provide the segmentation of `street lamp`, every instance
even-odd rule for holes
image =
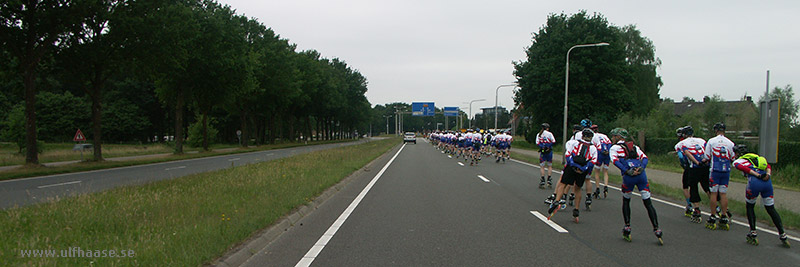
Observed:
[[[610,44],[603,42],[602,43],[588,44],[575,45],[571,47],[568,51],[566,55],[566,66],[565,87],[564,108],[563,125],[563,129],[562,140],[566,145],[567,128],[568,106],[568,92],[569,70],[569,55],[572,50],[576,48],[606,46]]]
[[[497,130],[498,111],[498,92],[501,87],[507,87],[512,86],[516,87],[518,85],[515,83],[513,84],[511,84],[501,85],[496,88],[496,92],[495,111],[495,118],[494,129]]]
[[[392,115],[385,115],[382,117],[386,118],[386,134],[389,134],[389,129],[388,118],[392,117]]]
[[[484,101],[487,99],[479,99],[477,100],[473,100],[469,102],[469,110],[470,114],[468,114],[469,123],[469,127],[470,129],[472,128],[470,116],[474,115],[473,114],[471,111],[471,109],[472,103],[477,102]]]

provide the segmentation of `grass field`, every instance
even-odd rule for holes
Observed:
[[[323,191],[386,152],[400,142],[399,137],[311,153],[283,159],[183,177],[139,186],[124,187],[31,206],[0,211],[0,228],[4,232],[0,237],[0,266],[39,265],[55,266],[68,265],[90,265],[195,266],[209,263],[259,230],[267,227],[294,209],[309,202]],[[23,258],[19,251],[23,249],[67,249],[71,247],[96,250],[101,249],[132,250],[136,253],[134,258]]]
[[[129,144],[105,144],[102,146],[104,158],[108,158],[133,156],[168,153],[173,152],[174,147],[161,143],[154,143],[150,144],[137,145]],[[41,163],[82,160],[81,151],[72,151],[74,143],[45,143],[39,158]],[[0,166],[21,165],[25,163],[25,155],[19,154],[15,144],[4,142],[0,144]],[[219,144],[209,147],[213,149],[237,147],[233,144]],[[83,159],[91,159],[93,156],[93,150],[87,150],[83,152]],[[186,147],[184,152],[199,151],[200,149],[196,148]]]
[[[667,186],[650,181],[651,192],[656,195],[668,198],[679,204],[684,203],[684,197],[682,189]],[[776,208],[781,216],[785,228],[790,229],[800,229],[800,215],[784,208]],[[746,222],[746,208],[744,202],[729,199],[729,210],[740,220]],[[757,219],[762,222],[772,226],[774,226],[769,218],[769,216],[761,205],[757,205],[755,209]],[[538,164],[539,158],[518,153],[512,152],[512,158],[533,164]],[[613,184],[620,185],[622,181],[622,177],[609,171],[609,183]],[[708,211],[709,207],[707,196],[702,196],[702,210]],[[676,210],[675,214],[681,214],[684,210]],[[554,164],[554,170],[558,168]]]
[[[186,153],[179,155],[169,155],[161,157],[145,158],[121,161],[112,161],[94,162],[88,161],[59,166],[47,167],[26,167],[13,169],[4,171],[0,171],[0,180],[14,179],[19,178],[58,174],[112,168],[154,163],[170,161],[231,154],[292,147],[353,141],[351,140],[333,140],[329,141],[316,141],[305,143],[286,143],[271,145],[265,145],[257,147],[239,148],[234,150],[228,151],[213,150],[196,153]],[[216,148],[218,149],[236,146],[226,146],[221,145]]]

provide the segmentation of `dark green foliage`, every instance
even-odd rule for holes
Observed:
[[[69,92],[61,94],[57,94],[49,92],[42,92],[37,95],[38,102],[37,104],[38,128],[40,140],[48,142],[72,142],[75,132],[80,128],[90,139],[89,130],[91,125],[90,120],[90,103],[84,98],[75,96]]]
[[[566,54],[573,45],[607,42],[610,46],[579,48],[575,49],[570,53],[569,110],[568,124],[576,123],[585,118],[589,118],[596,122],[607,123],[613,121],[622,113],[633,110],[646,113],[658,103],[658,88],[662,84],[654,69],[661,63],[654,55],[654,47],[651,41],[641,36],[633,25],[621,29],[610,24],[602,15],[596,14],[590,16],[583,11],[568,17],[566,14],[553,15],[549,16],[546,25],[533,35],[533,42],[527,51],[527,57],[525,61],[515,63],[515,74],[521,89],[515,93],[515,101],[532,114],[532,122],[549,122],[556,137],[561,137],[563,114]]]

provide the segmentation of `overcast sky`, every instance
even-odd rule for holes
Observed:
[[[790,85],[800,86],[800,1],[656,1],[516,1],[496,0],[492,1],[378,0],[295,0],[291,1],[219,0],[237,10],[238,14],[254,17],[297,46],[299,50],[315,49],[327,58],[340,58],[362,73],[369,81],[367,96],[372,105],[396,102],[435,102],[436,107],[451,106],[466,108],[470,100],[487,99],[472,105],[473,113],[478,113],[480,107],[494,106],[496,86],[515,81],[512,62],[525,60],[525,49],[532,44],[532,34],[542,27],[550,13],[574,14],[581,10],[604,15],[611,24],[619,26],[635,24],[644,36],[652,40],[662,64],[658,72],[664,82],[660,96],[679,100],[686,96],[699,100],[706,95],[718,94],[727,100],[737,100],[745,94],[759,96],[766,90],[766,71],[770,70],[770,87]],[[499,101],[501,106],[514,106],[511,87],[500,88]]]

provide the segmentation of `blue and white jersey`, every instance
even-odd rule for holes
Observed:
[[[730,172],[732,163],[736,158],[734,150],[734,143],[723,135],[719,135],[708,140],[705,149],[705,156],[710,159],[710,170],[716,172]]]
[[[536,145],[537,145],[541,148],[548,148],[553,146],[553,145],[556,141],[553,135],[550,131],[546,130],[543,130],[541,134],[537,134],[536,139]]]
[[[706,157],[705,149],[706,145],[706,141],[700,138],[694,137],[690,137],[685,139],[684,139],[677,143],[674,148],[675,148],[676,152],[681,152],[684,157],[693,157],[698,162],[702,162]],[[703,166],[695,164],[692,161],[687,159],[689,163],[689,168],[699,168]]]

